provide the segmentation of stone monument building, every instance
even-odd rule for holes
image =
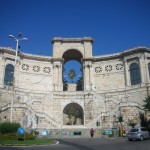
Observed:
[[[14,49],[5,47],[0,47],[0,122],[11,121],[20,122],[24,128],[37,129],[68,129],[72,128],[76,129],[81,128],[85,129],[98,126],[99,129],[117,127],[120,116],[123,120],[122,125],[127,126],[131,120],[132,121],[140,125],[139,113],[144,112],[143,107],[144,102],[143,101],[150,93],[150,49],[145,47],[137,47],[117,53],[107,55],[95,56],[92,55],[92,45],[94,41],[91,37],[75,38],[66,38],[56,37],[51,42],[53,45],[53,56],[43,56],[24,53],[20,52],[16,58]],[[63,72],[64,64],[70,60],[76,60],[82,65],[81,70],[83,74],[82,79],[82,85],[80,90],[77,90],[77,84],[66,84],[67,89],[64,89]]]

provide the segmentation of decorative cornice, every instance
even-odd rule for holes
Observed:
[[[90,37],[76,38],[64,38],[60,37],[56,37],[52,39],[51,43],[54,44],[56,42],[58,42],[63,43],[61,42],[68,43],[78,43],[89,42],[93,43],[94,41],[94,39]]]
[[[83,63],[85,61],[100,61],[105,60],[118,59],[116,58],[121,59],[122,57],[122,59],[126,56],[137,53],[143,53],[145,52],[150,53],[150,48],[144,47],[136,47],[128,50],[126,50],[122,52],[111,54],[98,56],[94,56],[89,58],[82,58]],[[20,59],[27,59],[43,61],[52,61],[50,62],[59,61],[63,61],[63,58],[55,58],[46,56],[31,54],[24,53],[20,52],[19,54],[18,52],[18,57],[19,55]],[[0,47],[0,53],[7,53],[15,56],[15,50],[10,47]],[[75,40],[73,39],[78,40],[76,41],[83,39],[81,38],[71,38],[69,39]],[[69,38],[65,39],[68,40]],[[66,38],[61,38],[64,39]]]
[[[45,56],[32,54],[25,53],[19,52],[18,55],[20,58],[21,59],[29,59],[33,60],[46,61],[51,61],[52,59],[52,57]],[[13,55],[14,55],[15,58],[16,51],[13,49],[9,47],[0,47],[0,53],[7,53]]]
[[[145,52],[150,53],[150,48],[144,47],[136,47],[128,50],[126,50],[122,52],[111,54],[99,56],[93,56],[93,61],[106,60],[115,59],[120,58],[118,59],[123,58],[126,56],[137,53],[144,53]]]

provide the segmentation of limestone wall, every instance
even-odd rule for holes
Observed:
[[[94,62],[93,65],[93,74],[94,82],[96,90],[97,91],[106,92],[104,91],[112,90],[116,90],[123,89],[125,86],[125,79],[124,70],[124,66],[123,62],[116,59],[117,60],[112,60],[104,61]]]
[[[38,56],[27,54],[19,54],[18,56],[16,66],[14,63],[15,51],[7,48],[1,48],[0,59],[0,113],[0,121],[9,121],[12,108],[13,120],[18,121],[25,127],[30,128],[45,128],[50,129],[63,128],[67,129],[72,128],[87,128],[96,127],[96,122],[100,120],[101,124],[100,128],[110,128],[118,124],[118,118],[121,113],[124,119],[124,125],[128,124],[129,119],[133,119],[139,123],[138,115],[141,110],[143,113],[143,100],[147,97],[150,92],[149,87],[150,85],[148,64],[150,61],[150,51],[146,48],[138,48],[123,52],[106,56],[92,56],[92,40],[82,41],[84,39],[70,39],[70,42],[64,38],[63,41],[59,40],[55,40],[53,51],[54,51],[53,58]],[[70,49],[75,49],[81,52],[83,56],[82,62],[84,79],[84,91],[79,91],[72,90],[68,91],[63,91],[62,78],[63,61],[62,57],[63,53]],[[63,124],[64,116],[63,111],[68,104],[78,104],[83,112],[83,124],[78,124],[70,126]],[[141,84],[131,85],[130,78],[130,65],[135,62],[140,65]],[[4,83],[5,68],[7,64],[15,65],[15,78],[13,86],[5,86]]]

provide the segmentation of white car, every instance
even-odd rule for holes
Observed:
[[[142,128],[135,128],[131,129],[129,133],[127,135],[129,141],[134,140],[141,140],[142,141],[144,139],[148,139],[150,136],[149,132],[148,131],[145,127],[140,127]]]

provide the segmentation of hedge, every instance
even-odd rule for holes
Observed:
[[[0,140],[18,140],[16,139],[20,140],[24,140],[25,137],[25,140],[35,140],[35,136],[33,134],[29,133],[25,133],[25,136],[24,134],[20,135],[19,135],[16,133],[9,133],[5,134],[0,134]]]
[[[21,127],[20,123],[12,122],[2,122],[4,123],[0,123],[0,133],[4,134],[9,133],[16,133],[19,127]]]

